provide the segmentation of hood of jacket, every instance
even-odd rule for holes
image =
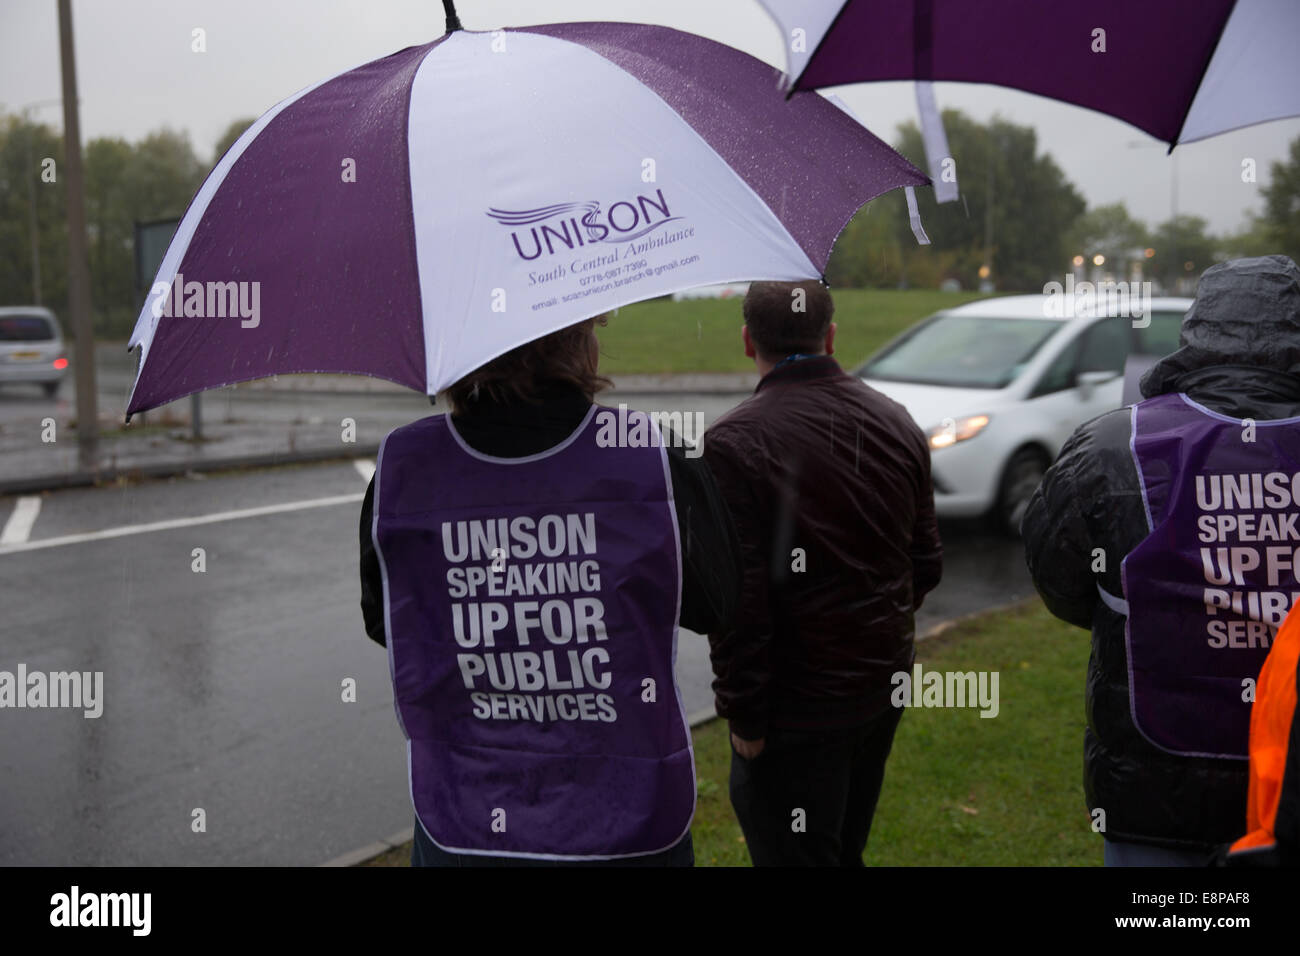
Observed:
[[[1220,384],[1237,379],[1281,396],[1300,397],[1300,266],[1284,255],[1229,260],[1211,267],[1201,276],[1195,300],[1183,320],[1179,349],[1155,364],[1143,377],[1140,388],[1145,398],[1186,390],[1213,377]]]

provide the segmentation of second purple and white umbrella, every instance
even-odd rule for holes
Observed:
[[[196,195],[176,232],[130,342],[143,351],[127,415],[205,389],[269,375],[300,372],[344,372],[378,376],[433,395],[486,361],[526,341],[621,305],[702,284],[759,278],[791,280],[821,276],[838,232],[865,202],[893,188],[928,183],[927,177],[842,111],[816,94],[785,100],[774,68],[722,44],[660,26],[574,22],[481,33],[458,31],[334,77],[291,97],[262,116],[223,157]]]
[[[796,91],[888,80],[953,81],[995,84],[1050,97],[1117,117],[1174,146],[1259,123],[1300,115],[1300,60],[1294,53],[1300,38],[1300,1],[1291,0],[1090,0],[1081,3],[1050,0],[759,0],[787,37],[789,85]]]

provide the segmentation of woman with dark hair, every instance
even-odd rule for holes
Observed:
[[[646,415],[626,413],[653,440],[609,447],[593,397],[610,383],[599,375],[596,325],[604,316],[573,325],[505,353],[446,389],[450,411],[399,428],[386,438],[362,508],[360,531],[362,606],[367,635],[388,647],[399,722],[406,737],[416,822],[413,865],[690,865],[695,785],[690,735],[673,672],[678,625],[706,633],[731,618],[739,585],[738,550],[728,514],[702,458],[691,458]]]

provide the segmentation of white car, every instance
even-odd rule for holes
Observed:
[[[61,332],[54,314],[47,309],[33,306],[0,308],[0,383],[30,383],[40,385],[48,396],[54,396],[68,367],[68,361]]]
[[[1135,320],[1125,301],[1097,299],[1099,306],[1061,317],[1061,301],[1043,294],[989,298],[937,313],[907,330],[855,371],[866,383],[902,404],[929,438],[936,508],[943,517],[989,516],[999,528],[1015,535],[1031,495],[1062,446],[1078,425],[1122,404],[1126,360],[1144,366],[1178,348],[1182,317],[1193,301],[1186,298],[1150,298],[1149,313]]]

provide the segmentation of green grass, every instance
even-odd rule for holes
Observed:
[[[739,331],[743,323],[740,298],[673,301],[663,298],[622,308],[599,333],[601,344],[601,372],[612,375],[620,374],[753,371],[752,360],[745,358]],[[984,296],[974,292],[954,293],[920,290],[845,290],[835,290],[836,354],[844,368],[851,368],[909,325],[943,308],[949,308]]]
[[[914,709],[904,714],[887,769],[886,780],[866,857],[868,863],[884,865],[1101,865],[1102,841],[1091,829],[1082,788],[1085,676],[1090,643],[1087,633],[1054,618],[1037,599],[1022,609],[975,619],[918,646],[918,659],[926,669],[999,671],[1000,711],[996,718],[981,718],[976,709]]]
[[[879,866],[962,866],[1101,865],[1101,839],[1091,831],[1082,789],[1083,691],[1089,643],[1086,633],[1054,619],[1036,600],[1024,609],[990,614],[958,626],[918,646],[918,660],[926,670],[999,672],[1000,712],[996,718],[981,718],[977,709],[909,709],[900,722],[864,861]],[[697,729],[694,739],[701,787],[693,831],[697,865],[748,865],[748,859],[726,790],[730,753],[726,724],[716,721]]]
[[[1082,789],[1083,695],[1089,641],[1086,633],[1054,619],[1037,600],[1019,609],[989,614],[959,625],[918,646],[918,660],[926,670],[998,671],[1000,708],[997,718],[981,718],[977,709],[914,709],[905,713],[896,736],[865,859],[869,865],[901,866],[910,865],[1101,865],[1101,839],[1091,831]],[[728,796],[730,749],[726,724],[717,720],[694,730],[699,799],[692,831],[697,866],[744,866],[750,863]],[[367,865],[408,865],[411,850],[408,843]]]

